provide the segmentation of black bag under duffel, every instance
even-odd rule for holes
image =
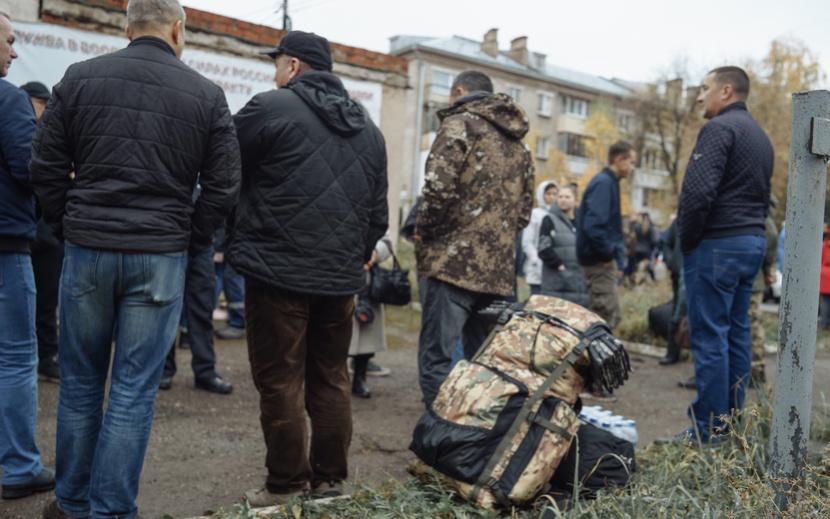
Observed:
[[[626,487],[632,473],[636,470],[635,451],[633,444],[591,424],[582,423],[566,457],[558,467],[551,480],[552,490],[574,492],[574,481],[580,481],[583,494],[593,495],[599,490]]]

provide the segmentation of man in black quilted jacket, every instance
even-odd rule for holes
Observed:
[[[765,249],[765,220],[770,204],[770,183],[773,167],[773,150],[767,135],[747,111],[746,102],[749,92],[749,78],[739,67],[721,67],[710,72],[706,77],[697,101],[709,122],[701,129],[684,178],[678,209],[678,235],[683,256],[683,272],[687,294],[691,347],[695,360],[695,374],[698,394],[688,410],[693,426],[679,436],[697,441],[718,443],[724,439],[720,416],[742,408],[751,369],[750,332],[748,312],[753,283],[763,261]]]
[[[57,479],[56,496],[42,512],[47,519],[59,517],[136,518],[135,498],[152,422],[154,403],[167,350],[173,342],[181,311],[186,262],[210,244],[213,233],[230,211],[238,196],[240,171],[239,151],[231,116],[221,89],[179,61],[185,44],[185,13],[177,0],[130,0],[127,7],[128,48],[70,66],[55,88],[33,138],[30,176],[47,222],[55,225],[65,238],[65,257],[59,296],[61,332],[59,338],[61,383],[58,408],[56,450]],[[110,363],[111,381],[106,413],[102,409]],[[198,180],[202,194],[195,203],[191,199]]]
[[[372,264],[375,244],[384,235],[388,222],[386,156],[383,136],[361,107],[350,99],[341,81],[332,72],[332,54],[327,39],[295,30],[285,35],[276,48],[263,52],[275,59],[277,89],[257,95],[234,117],[243,159],[243,185],[228,249],[228,261],[245,279],[246,332],[253,379],[260,394],[261,423],[266,445],[268,475],[264,487],[245,494],[252,507],[269,506],[308,493],[327,496],[341,494],[347,474],[347,457],[351,436],[350,386],[346,363],[353,324],[354,296],[364,284],[363,268]],[[307,443],[306,411],[312,427],[310,451]]]

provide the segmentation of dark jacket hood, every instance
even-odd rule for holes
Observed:
[[[350,99],[346,90],[339,78],[328,72],[316,71],[302,74],[289,81],[284,87],[298,95],[327,126],[340,135],[349,136],[359,133],[366,125],[366,114],[362,107],[356,102]]]
[[[438,112],[438,117],[442,120],[449,116],[467,112],[481,117],[489,122],[505,135],[514,139],[522,139],[527,133],[529,129],[529,122],[524,110],[506,94],[490,94],[479,92],[473,92],[458,99],[454,105]]]

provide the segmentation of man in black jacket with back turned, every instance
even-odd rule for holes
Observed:
[[[184,11],[176,0],[129,0],[126,35],[132,41],[126,49],[71,66],[55,89],[39,124],[32,146],[31,179],[47,222],[61,226],[67,243],[59,297],[61,331],[59,337],[61,381],[57,425],[57,497],[46,506],[44,517],[135,517],[139,480],[150,431],[154,403],[166,354],[173,341],[181,310],[187,254],[195,255],[210,244],[212,235],[234,205],[239,190],[240,158],[232,120],[221,89],[179,61],[185,44]],[[111,357],[112,374],[106,414],[102,410]],[[191,199],[198,180],[202,190],[197,202]]]
[[[245,494],[251,506],[269,506],[309,492],[326,496],[340,494],[347,471],[347,457],[351,435],[350,386],[346,364],[353,323],[354,296],[364,284],[363,268],[372,264],[375,244],[384,235],[388,222],[386,158],[384,138],[359,105],[350,99],[340,80],[332,72],[331,50],[327,39],[297,30],[285,35],[277,48],[264,52],[275,59],[277,90],[257,95],[234,117],[243,159],[243,184],[228,253],[230,263],[245,279],[245,303],[247,338],[253,378],[261,397],[261,422],[266,444],[268,474],[265,487]],[[312,426],[310,454],[307,449],[306,410]]]

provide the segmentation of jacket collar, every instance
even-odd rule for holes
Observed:
[[[601,171],[604,172],[608,175],[618,183],[619,183],[620,179],[619,175],[614,172],[610,167],[606,167]]]
[[[147,45],[155,47],[166,51],[175,56],[175,53],[172,48],[168,43],[161,39],[153,36],[141,36],[131,41],[128,47],[139,45]]]
[[[732,103],[723,108],[719,111],[717,115],[719,116],[725,113],[730,111],[737,110],[748,111],[747,108],[746,103],[741,101]]]

